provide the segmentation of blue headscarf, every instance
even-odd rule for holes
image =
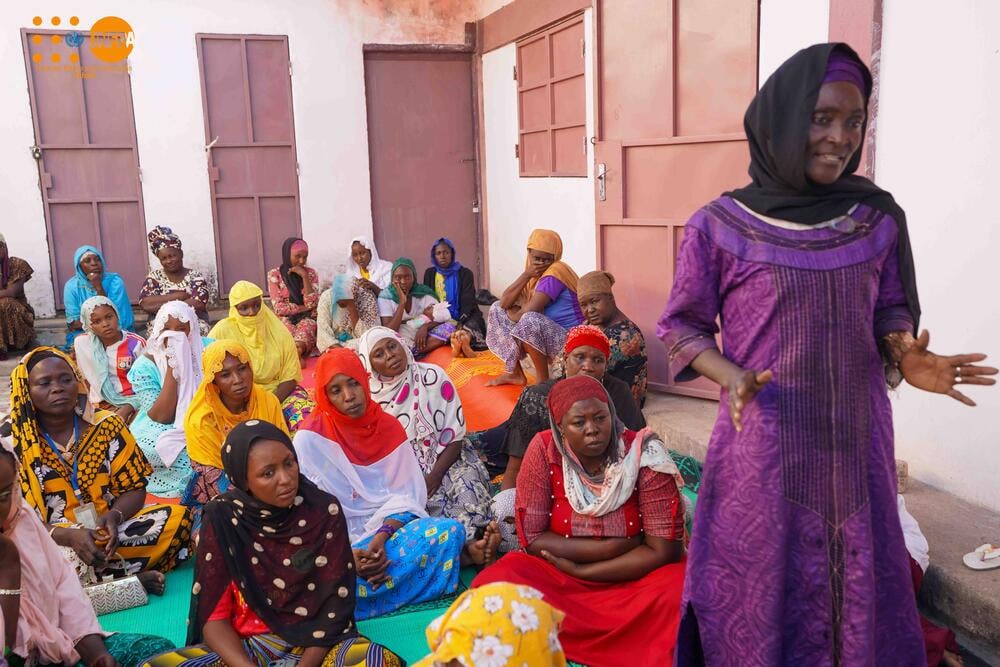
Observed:
[[[432,245],[430,253],[431,257],[431,265],[444,279],[446,298],[449,305],[449,311],[453,319],[457,320],[461,317],[460,298],[460,285],[459,274],[463,266],[457,259],[457,253],[454,245],[447,237],[441,237]],[[447,267],[443,268],[438,265],[435,255],[435,249],[439,244],[444,244],[452,250],[452,263]]]
[[[354,300],[353,289],[354,278],[347,274],[337,274],[334,279],[330,289],[331,291],[331,313],[333,326],[337,328],[342,308],[340,308],[339,301]],[[342,343],[352,338],[351,333],[345,331],[337,335],[338,340]]]
[[[80,262],[84,255],[91,253],[97,255],[104,268],[102,283],[105,294],[114,304],[119,316],[121,330],[132,330],[134,321],[133,310],[122,277],[117,273],[109,272],[102,253],[94,246],[87,245],[79,247],[74,254],[75,276],[68,280],[64,288],[64,304],[67,323],[80,320],[82,303],[89,298],[96,295],[96,291],[90,283],[80,266]]]

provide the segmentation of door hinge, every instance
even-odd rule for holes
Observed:
[[[293,72],[292,62],[290,61],[289,60],[288,67],[288,73],[290,77],[292,76]]]
[[[141,184],[143,181],[143,171],[141,167],[138,170],[138,179]]]
[[[516,65],[514,66],[513,67],[513,80],[517,81],[518,80],[518,76],[517,69]]]
[[[515,144],[515,148],[514,152],[515,154],[515,158],[519,158],[519,144]]]
[[[581,39],[581,56],[585,58],[586,52],[586,44],[585,40]]]
[[[583,144],[583,149],[584,155],[587,155],[588,150],[587,146],[588,142],[587,136],[582,138]]]

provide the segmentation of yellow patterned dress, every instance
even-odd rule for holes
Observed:
[[[26,356],[12,374],[11,407],[10,422],[0,430],[4,437],[10,437],[20,461],[20,481],[25,499],[47,525],[63,527],[78,526],[75,510],[81,505],[71,483],[74,467],[82,501],[94,503],[98,516],[106,514],[115,499],[128,492],[145,489],[147,476],[153,471],[123,421],[113,413],[100,411],[90,417],[86,410],[79,420],[79,434],[76,444],[57,453],[41,433],[29,395],[27,363],[33,355],[45,350],[62,357],[70,364],[68,357],[50,348],[39,348]],[[123,559],[112,560],[101,574],[118,576],[151,570],[170,571],[180,558],[186,556],[190,541],[191,519],[188,508],[177,505],[147,505],[120,523],[117,555]]]

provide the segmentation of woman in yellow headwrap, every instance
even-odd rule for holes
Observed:
[[[527,380],[520,362],[526,353],[531,358],[538,380],[549,380],[549,365],[562,350],[568,329],[583,323],[583,317],[577,298],[577,274],[561,260],[563,249],[560,236],[552,230],[535,229],[528,239],[525,270],[503,293],[500,299],[492,305],[489,314],[486,340],[490,350],[506,363],[507,372],[490,381],[490,385],[513,384],[525,384]]]
[[[281,404],[287,426],[293,433],[301,421],[311,412],[314,405],[307,392],[300,384],[302,377],[299,355],[293,337],[275,313],[263,303],[263,290],[249,281],[237,281],[229,292],[229,316],[216,324],[209,334],[214,340],[232,340],[241,343],[249,354],[253,370],[254,382],[266,390],[275,394]]]
[[[469,590],[456,599],[447,612],[429,625],[426,632],[431,654],[415,664],[414,667],[447,667],[469,665],[531,665],[535,667],[565,667],[567,662],[558,637],[559,629],[564,614],[544,601],[540,592],[527,586],[504,583],[493,583]]]
[[[165,573],[173,569],[190,544],[191,515],[185,506],[161,504],[146,505],[146,480],[153,471],[122,419],[110,411],[94,411],[78,370],[68,356],[52,347],[40,347],[25,355],[11,374],[11,410],[9,419],[0,425],[0,438],[20,461],[19,480],[24,499],[34,509],[52,537],[85,580],[94,576],[137,574],[148,591],[159,594],[164,591]]]
[[[191,494],[193,500],[202,505],[229,488],[229,481],[224,475],[221,448],[227,434],[239,423],[253,419],[268,421],[288,433],[281,406],[275,395],[256,384],[250,354],[243,344],[230,340],[219,340],[205,348],[203,354],[203,379],[189,406],[184,423],[188,455],[196,475]]]

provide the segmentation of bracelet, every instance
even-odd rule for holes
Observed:
[[[49,531],[49,536],[52,537],[54,532],[58,527],[59,526],[52,526]]]
[[[21,595],[21,589],[4,589],[0,588],[0,596],[17,596]]]
[[[377,529],[375,534],[386,534],[390,538],[394,535],[397,530],[398,529],[387,524],[383,524],[379,529]]]
[[[117,512],[119,516],[119,524],[123,522],[124,522],[124,516],[122,512],[118,509],[116,508],[112,508],[108,511],[110,512]]]

